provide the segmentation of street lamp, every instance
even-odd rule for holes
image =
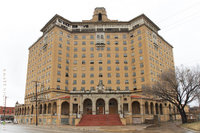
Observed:
[[[38,83],[41,83],[38,81],[31,81],[35,83],[36,93],[36,101],[35,99],[36,105],[36,127],[38,125],[37,112],[37,89]]]

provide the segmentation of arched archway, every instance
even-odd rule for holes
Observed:
[[[55,101],[53,104],[53,110],[52,114],[55,115],[57,114],[57,103]]]
[[[40,104],[39,109],[39,114],[42,114],[42,104]]]
[[[27,112],[28,116],[30,113],[30,108],[28,107]]]
[[[51,114],[51,103],[49,103],[48,106],[48,114]]]
[[[24,115],[26,115],[26,106],[24,110]]]
[[[69,103],[67,102],[63,102],[61,105],[61,115],[69,115]]]
[[[151,114],[154,114],[154,106],[152,102],[151,101],[150,106]]]
[[[132,114],[140,114],[140,103],[138,101],[134,101],[132,104]]]
[[[149,114],[149,107],[148,102],[145,102],[145,114]]]
[[[92,103],[91,99],[85,99],[83,105],[83,114],[92,114]]]
[[[155,104],[156,114],[160,114],[159,113],[158,103]]]
[[[96,114],[105,114],[105,101],[102,99],[98,99],[96,102]]]
[[[44,114],[46,114],[47,106],[48,105],[44,104],[43,113]]]
[[[118,114],[118,103],[116,99],[113,98],[109,100],[109,114]]]
[[[102,14],[100,12],[98,15],[98,21],[102,21]]]
[[[33,114],[34,110],[34,106],[32,104],[31,110],[31,114]]]
[[[160,106],[160,114],[163,115],[163,108],[161,103]]]

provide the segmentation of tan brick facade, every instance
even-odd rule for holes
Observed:
[[[146,84],[151,84],[157,80],[161,72],[170,68],[174,69],[173,53],[172,51],[173,47],[162,38],[158,33],[159,27],[155,25],[152,21],[143,14],[129,21],[125,21],[109,20],[107,16],[105,8],[96,8],[92,19],[79,22],[72,22],[56,14],[42,29],[43,34],[29,49],[29,54],[27,76],[25,95],[25,104],[21,105],[16,105],[16,119],[21,123],[26,123],[35,124],[35,84],[31,81],[39,81],[38,90],[38,120],[39,124],[68,124],[73,125],[80,120],[83,114],[107,114],[118,113],[126,124],[142,123],[147,119],[151,119],[156,113],[161,121],[166,121],[170,119],[170,111],[173,107],[169,103],[160,101],[149,96],[142,95],[142,87]]]

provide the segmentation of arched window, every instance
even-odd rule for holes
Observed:
[[[145,114],[149,114],[149,107],[148,102],[145,102]]]
[[[102,14],[100,12],[98,15],[98,21],[102,21]]]
[[[140,114],[140,103],[138,101],[134,101],[132,104],[132,114]]]

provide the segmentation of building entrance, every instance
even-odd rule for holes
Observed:
[[[87,100],[84,100],[83,110],[83,114],[92,114],[92,101],[89,99],[85,99]]]
[[[118,105],[117,100],[113,98],[114,99],[110,99],[109,104],[109,114],[118,114]]]
[[[105,114],[105,103],[103,99],[98,99],[96,103],[96,114]]]

